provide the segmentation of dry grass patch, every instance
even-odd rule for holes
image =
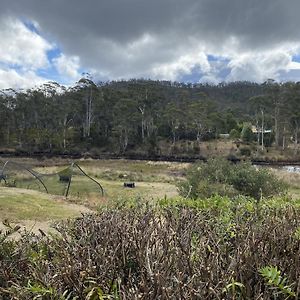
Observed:
[[[286,170],[277,168],[271,168],[271,170],[277,177],[285,182],[289,187],[288,191],[289,193],[293,199],[300,199],[300,173],[287,172],[289,171]]]

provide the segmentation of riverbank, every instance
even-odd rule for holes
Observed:
[[[292,145],[283,151],[274,147],[265,148],[265,151],[257,150],[256,144],[243,143],[239,141],[227,140],[212,140],[197,144],[185,141],[180,141],[175,144],[160,144],[159,151],[150,154],[142,149],[135,148],[124,153],[110,152],[98,148],[75,150],[32,151],[23,150],[11,148],[0,148],[0,157],[9,159],[13,157],[44,159],[53,159],[57,158],[73,160],[78,160],[83,158],[100,159],[100,160],[111,159],[117,160],[121,159],[147,161],[157,161],[178,162],[191,163],[197,161],[205,161],[210,158],[215,157],[223,157],[233,162],[249,160],[254,164],[259,165],[300,165],[300,153],[296,154]]]

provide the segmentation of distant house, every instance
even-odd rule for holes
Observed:
[[[265,129],[262,131],[263,130],[259,127],[253,126],[251,127],[252,133],[256,134],[260,134],[262,133],[267,134],[272,132],[272,130],[270,129]]]

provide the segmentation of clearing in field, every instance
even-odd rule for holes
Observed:
[[[0,168],[0,176],[2,171],[2,186],[37,190],[41,192],[47,192],[54,195],[69,196],[68,198],[87,205],[95,207],[97,204],[119,198],[130,198],[134,197],[152,199],[177,196],[176,181],[183,176],[186,164],[169,163],[159,162],[115,160],[82,160],[77,163],[71,163],[68,161],[39,161],[31,159],[17,159],[5,165],[4,162]],[[135,188],[124,188],[124,182],[135,182]]]
[[[161,198],[178,196],[176,181],[183,176],[187,164],[139,161],[115,160],[82,160],[78,162],[80,169],[74,167],[72,179],[69,187],[68,198],[64,197],[70,181],[68,176],[70,169],[71,161],[59,159],[49,160],[40,160],[15,158],[3,174],[8,176],[0,184],[0,222],[7,220],[23,225],[28,229],[35,228],[49,229],[49,224],[54,221],[80,216],[80,212],[95,212],[98,208],[118,200],[139,199],[145,199],[155,201]],[[124,188],[124,182],[135,182],[135,188]],[[99,187],[95,182],[99,182],[103,187],[104,195]],[[33,175],[39,176],[44,185]],[[2,163],[1,170],[3,170],[4,163]],[[44,186],[47,186],[48,195]]]

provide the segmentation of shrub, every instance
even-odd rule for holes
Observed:
[[[240,138],[241,133],[236,129],[232,129],[229,134],[231,139],[236,139]]]
[[[300,212],[299,207],[286,206],[270,209],[263,203],[245,202],[244,205],[252,204],[260,209],[260,214],[237,203],[221,197],[216,197],[207,201],[189,201],[193,203],[200,202],[199,208],[190,208],[186,206],[129,208],[103,210],[97,215],[85,215],[75,220],[56,225],[58,233],[52,236],[22,233],[18,240],[9,240],[9,234],[19,230],[10,226],[8,233],[0,233],[0,298],[4,300],[13,299],[62,299],[143,299],[147,300],[158,299],[285,299],[300,289],[300,241],[292,235],[299,229]],[[211,206],[206,208],[204,202]]]
[[[251,128],[251,124],[247,123],[244,123],[243,128],[241,132],[241,139],[245,142],[252,142],[254,139],[254,135]]]
[[[180,185],[180,186],[179,190],[181,195],[187,198],[199,198],[204,199],[212,197],[216,195],[232,197],[238,195],[238,192],[232,187],[228,185],[220,183],[211,183],[207,180],[203,180],[198,182],[193,186],[186,182]]]
[[[258,199],[262,197],[268,197],[283,194],[286,190],[287,187],[284,182],[277,178],[274,174],[270,173],[267,169],[261,168],[258,169],[249,163],[243,163],[232,166],[232,172],[230,172],[230,176],[229,181],[232,186],[242,194],[248,196]]]
[[[178,184],[179,192],[183,197],[198,198],[206,198],[216,194],[232,197],[238,194],[252,197],[256,199],[278,195],[284,193],[286,189],[286,185],[273,174],[266,169],[257,169],[249,163],[245,163],[233,164],[224,159],[211,159],[206,163],[198,163],[191,167],[187,172],[187,181]]]

